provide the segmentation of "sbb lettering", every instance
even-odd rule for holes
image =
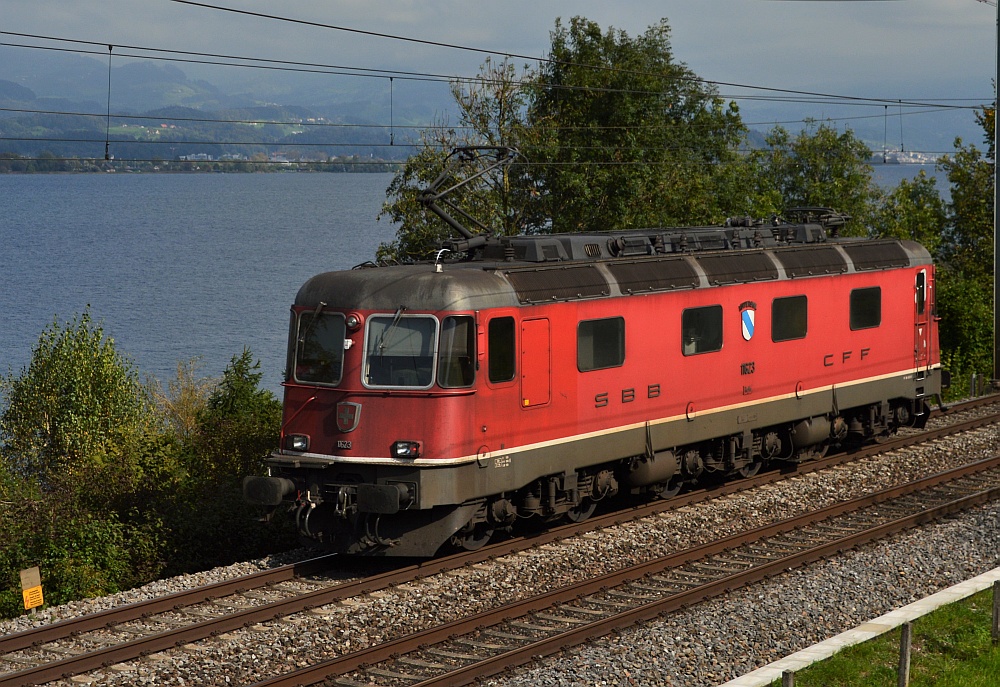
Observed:
[[[607,407],[610,403],[610,396],[609,392],[602,392],[594,395],[594,404],[596,408],[600,408]],[[621,404],[633,403],[638,397],[635,388],[629,388],[621,390]],[[649,384],[646,390],[646,399],[652,399],[659,398],[662,393],[661,384]]]

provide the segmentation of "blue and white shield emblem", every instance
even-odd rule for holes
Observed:
[[[741,310],[742,332],[742,336],[746,341],[750,341],[753,336],[755,328],[755,309],[752,307],[747,307]]]

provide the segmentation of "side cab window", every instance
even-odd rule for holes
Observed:
[[[488,378],[491,383],[500,383],[512,381],[515,376],[516,367],[515,363],[516,355],[515,321],[513,317],[496,317],[489,321],[487,330]]]
[[[463,388],[472,386],[475,380],[475,370],[476,356],[475,352],[476,332],[474,317],[469,316],[450,316],[444,318],[441,328],[438,367],[438,384],[445,388]]]

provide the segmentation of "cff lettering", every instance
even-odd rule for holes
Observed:
[[[860,349],[856,359],[854,351],[843,351],[839,356],[839,362],[842,364],[847,364],[854,360],[864,360],[869,356],[871,349],[868,347]],[[825,354],[823,361],[824,367],[832,367],[837,363],[838,357],[836,354]]]

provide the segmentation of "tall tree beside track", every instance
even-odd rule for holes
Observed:
[[[947,206],[948,220],[938,253],[939,270],[937,301],[941,324],[942,361],[954,374],[957,392],[965,391],[965,382],[972,373],[989,375],[992,369],[993,305],[993,261],[994,165],[996,146],[994,128],[995,104],[977,113],[977,120],[983,128],[987,154],[959,139],[955,141],[956,154],[942,158],[938,166],[946,175],[951,185],[951,199]]]
[[[157,515],[143,512],[137,493],[169,467],[153,452],[140,449],[151,427],[148,401],[132,363],[117,352],[113,341],[92,321],[89,311],[62,326],[56,321],[43,331],[26,370],[0,378],[5,403],[0,416],[0,458],[3,464],[0,481],[0,538],[4,542],[0,549],[0,611],[9,615],[21,600],[16,595],[18,569],[41,565],[48,601],[59,602],[128,587],[156,572]]]
[[[124,447],[135,441],[145,429],[148,407],[134,366],[117,352],[114,343],[92,319],[88,311],[62,327],[57,321],[44,330],[34,350],[30,364],[20,375],[2,378],[7,404],[0,418],[0,439],[4,458],[16,474],[37,479],[43,484],[52,485],[75,480],[78,472],[88,467],[98,468],[115,464]]]
[[[732,197],[740,198],[738,214],[753,210],[743,191],[749,171],[737,151],[745,133],[735,105],[725,105],[710,86],[673,58],[665,19],[635,38],[611,28],[605,34],[594,22],[575,17],[567,28],[557,22],[548,59],[539,70],[517,68],[508,61],[485,62],[476,81],[454,83],[452,89],[460,119],[455,127],[439,126],[424,132],[421,148],[390,184],[382,215],[399,224],[396,240],[379,248],[380,260],[427,258],[450,231],[416,202],[417,194],[439,175],[448,152],[455,146],[511,146],[522,153],[506,172],[487,177],[455,194],[454,202],[496,234],[601,230],[722,220],[732,211]],[[458,168],[455,181],[474,168]]]
[[[541,214],[554,232],[606,230],[720,221],[733,211],[725,195],[732,166],[739,162],[737,151],[745,132],[735,104],[724,104],[714,88],[673,57],[668,21],[662,20],[635,38],[612,28],[604,32],[593,22],[577,16],[566,27],[559,21],[551,35],[551,51],[530,85],[531,93],[525,119],[535,138],[524,151],[536,186],[540,189]]]
[[[262,373],[250,350],[244,349],[241,354],[233,356],[222,377],[210,388],[180,367],[178,381],[168,398],[160,397],[161,412],[167,411],[173,427],[185,426],[184,430],[177,438],[177,453],[186,475],[185,480],[162,496],[162,509],[167,513],[164,524],[169,532],[164,570],[166,574],[184,573],[259,556],[294,545],[295,540],[288,529],[260,526],[257,510],[244,502],[241,487],[243,476],[263,473],[265,459],[278,444],[281,418],[281,404],[269,390],[260,388]],[[179,416],[176,411],[181,401],[187,407]]]
[[[873,180],[873,171],[869,161],[872,151],[849,130],[841,132],[830,124],[807,122],[807,127],[794,136],[782,127],[776,127],[765,137],[766,147],[750,153],[748,163],[757,170],[753,180],[756,198],[770,199],[777,204],[768,211],[778,213],[790,207],[828,207],[850,215],[854,220],[848,227],[849,233],[864,234],[871,223],[876,202],[880,194]]]
[[[157,579],[162,574],[196,571],[289,548],[296,542],[287,529],[262,528],[240,496],[241,477],[262,470],[264,458],[277,444],[281,407],[270,391],[260,389],[259,367],[248,350],[234,357],[220,381],[196,379],[192,365],[179,367],[177,383],[156,395],[138,381],[138,373],[87,312],[62,326],[57,320],[42,332],[27,369],[0,378],[3,404],[0,418],[0,617],[14,617],[23,611],[17,571],[37,565],[41,568],[46,603],[53,604],[115,592]]]
[[[481,67],[477,78],[470,81],[456,81],[451,84],[451,93],[458,108],[459,120],[453,127],[444,123],[423,131],[417,153],[409,158],[386,191],[387,200],[380,215],[399,225],[395,241],[380,246],[376,259],[405,261],[430,258],[443,240],[452,236],[451,229],[424,209],[416,197],[444,171],[449,154],[455,147],[476,146],[523,147],[527,133],[523,117],[527,94],[523,84],[530,74],[527,69],[519,70],[508,60],[496,62],[488,58]],[[458,189],[451,200],[494,233],[508,235],[520,233],[526,227],[526,216],[530,211],[532,195],[524,184],[512,183],[510,173],[498,170]],[[447,188],[481,169],[475,160],[455,166],[441,188]],[[479,228],[472,224],[469,229],[478,234]]]

